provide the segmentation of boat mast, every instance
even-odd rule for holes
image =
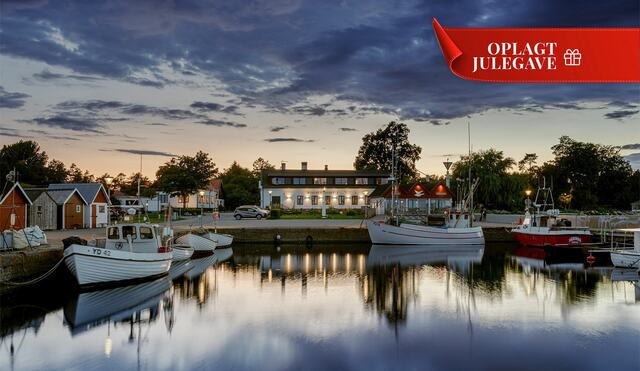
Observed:
[[[470,202],[469,203],[469,227],[473,227],[473,195],[471,175],[472,155],[471,151],[470,128],[470,122],[468,122],[468,160],[469,158],[468,165],[468,175],[469,193],[470,191],[469,198]]]

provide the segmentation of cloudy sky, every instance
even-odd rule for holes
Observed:
[[[473,149],[499,148],[518,160],[527,152],[537,152],[543,160],[551,158],[550,148],[562,134],[581,140],[619,146],[636,168],[640,167],[640,86],[636,84],[494,84],[463,81],[448,72],[430,24],[434,16],[446,27],[640,27],[640,4],[637,0],[583,1],[522,0],[518,1],[395,1],[391,0],[333,1],[269,0],[237,1],[150,1],[115,0],[90,1],[2,0],[0,16],[0,145],[27,138],[37,140],[50,156],[95,172],[130,173],[137,169],[140,153],[144,154],[144,173],[150,175],[173,155],[191,154],[200,149],[210,153],[221,169],[235,160],[248,167],[259,155],[276,164],[286,160],[290,169],[307,160],[312,168],[351,168],[363,135],[397,118],[411,127],[411,140],[424,148],[418,168],[425,173],[443,173],[442,161],[447,157],[454,159],[467,150],[466,123],[471,121]]]

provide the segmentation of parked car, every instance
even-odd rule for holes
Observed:
[[[265,218],[269,215],[269,211],[254,205],[248,206],[250,205],[244,205],[235,209],[233,214],[235,219],[239,220],[243,218],[255,218],[259,220]]]

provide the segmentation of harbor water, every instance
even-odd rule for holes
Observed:
[[[484,247],[444,247],[404,248],[377,246],[241,246],[217,251],[214,255],[176,264],[171,269],[170,276],[139,284],[93,291],[79,291],[64,269],[38,286],[6,292],[1,296],[0,370],[448,370],[640,370],[640,289],[637,272],[588,265],[581,258],[545,255],[543,250],[529,249],[509,244],[490,244]]]

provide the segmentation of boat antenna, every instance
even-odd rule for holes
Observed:
[[[471,173],[472,161],[471,142],[471,138],[470,123],[468,120],[468,159],[469,157],[468,166],[468,177],[470,197],[469,208],[469,227],[473,227],[473,208],[474,210],[473,201],[473,195],[472,184]]]

